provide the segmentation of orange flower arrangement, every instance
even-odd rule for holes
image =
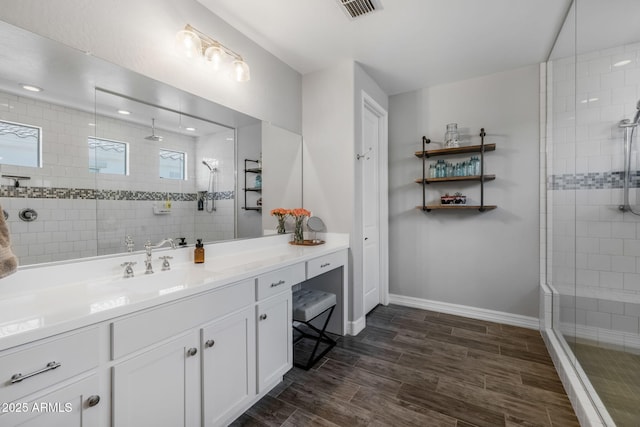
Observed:
[[[291,214],[291,211],[287,209],[281,208],[276,208],[272,210],[271,209],[270,213],[272,216],[276,216],[278,221],[277,232],[279,234],[283,234],[286,232],[285,227],[285,220],[287,216]]]
[[[311,215],[311,212],[303,208],[296,208],[288,211],[289,215],[290,215],[297,219],[298,218],[302,217],[303,218]]]
[[[295,225],[293,239],[294,243],[303,243],[304,240],[302,226],[303,226],[303,222],[305,218],[311,215],[311,212],[303,208],[298,208],[289,210],[289,214],[295,219]]]

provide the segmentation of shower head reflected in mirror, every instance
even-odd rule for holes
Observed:
[[[160,142],[163,140],[163,137],[155,134],[155,118],[152,118],[152,134],[144,138],[147,140],[153,141]]]
[[[208,158],[203,158],[202,163],[212,172],[217,170],[218,163],[216,159]]]

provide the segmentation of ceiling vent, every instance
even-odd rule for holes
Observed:
[[[354,19],[373,12],[381,8],[379,2],[375,0],[338,0],[347,15],[352,19]]]

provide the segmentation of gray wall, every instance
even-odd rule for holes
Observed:
[[[538,316],[538,299],[539,211],[538,207],[539,161],[539,77],[538,64],[527,67],[455,83],[433,87],[390,97],[390,146],[389,150],[390,212],[390,293],[395,294],[534,317]],[[415,208],[421,204],[421,187],[413,181],[421,176],[421,161],[413,153],[421,149],[421,136],[425,135],[435,141],[443,141],[446,123],[456,122],[464,134],[473,136],[467,143],[479,144],[479,129],[484,126],[488,135],[485,142],[497,144],[496,151],[486,154],[486,172],[496,174],[496,180],[486,183],[485,200],[487,204],[498,204],[497,210],[480,213],[476,211],[462,213],[435,211],[424,213]],[[445,192],[461,191],[472,198],[479,199],[479,185],[466,184],[462,185],[441,184],[428,186],[427,201],[436,199]]]

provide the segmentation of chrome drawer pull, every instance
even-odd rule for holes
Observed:
[[[267,318],[267,314],[263,314],[259,316],[259,320],[266,320]]]
[[[323,263],[325,264],[321,264],[320,268],[324,268],[329,266],[332,264],[328,263]]]
[[[275,287],[279,286],[286,283],[285,282],[284,280],[283,280],[281,280],[275,283],[271,283],[270,287]]]
[[[197,354],[198,350],[195,348],[191,348],[187,350],[187,355],[190,356],[195,356]]]
[[[205,348],[210,348],[214,346],[215,345],[215,341],[212,339],[205,341]]]
[[[12,384],[18,383],[24,380],[39,374],[55,369],[61,366],[61,363],[53,361],[48,363],[47,363],[46,367],[28,374],[24,375],[19,373],[12,375],[10,383]]]

